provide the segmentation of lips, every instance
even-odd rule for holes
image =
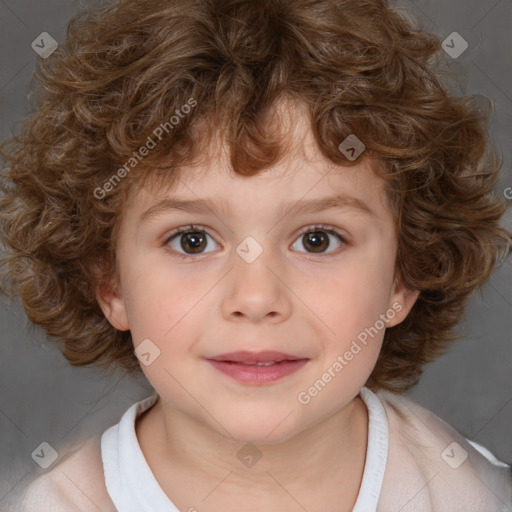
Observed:
[[[208,358],[209,360],[225,362],[241,363],[250,365],[276,363],[283,361],[294,361],[302,359],[307,359],[301,357],[275,351],[266,351],[256,352],[241,351],[237,352],[234,352],[222,354],[214,357]]]
[[[310,358],[303,358],[294,355],[273,351],[250,352],[244,351],[223,354],[206,359],[213,367],[222,373],[244,384],[257,385],[269,384],[288,376],[296,372],[308,362]]]

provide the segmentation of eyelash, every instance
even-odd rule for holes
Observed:
[[[316,224],[302,229],[298,234],[297,238],[309,232],[321,231],[332,235],[338,238],[343,245],[347,244],[346,238],[337,230],[330,226],[322,224]],[[164,243],[165,247],[176,237],[182,234],[197,231],[204,232],[213,238],[202,226],[190,225],[185,227],[179,228],[169,235]],[[172,249],[173,255],[186,259],[196,258],[197,256],[201,256],[201,252],[196,255],[190,254],[184,254]],[[329,255],[333,253],[317,253],[319,254],[305,252],[311,256],[326,254]]]

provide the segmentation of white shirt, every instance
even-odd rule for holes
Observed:
[[[124,414],[119,424],[113,426],[102,434],[101,447],[106,486],[109,494],[119,512],[180,512],[160,487],[155,478],[143,454],[137,439],[135,428],[135,419],[155,403],[157,394],[131,406]],[[360,395],[369,410],[369,429],[366,461],[360,491],[353,512],[367,512],[375,509],[379,498],[387,458],[389,433],[386,415],[383,407],[376,395],[364,387]]]
[[[368,409],[368,441],[362,481],[353,512],[512,512],[512,470],[508,465],[498,460],[486,449],[462,436],[437,416],[404,397],[384,391],[373,392],[363,387],[359,395]],[[36,480],[30,488],[21,511],[55,512],[75,510],[85,512],[101,510],[107,512],[180,512],[160,487],[145,458],[138,442],[135,427],[135,419],[153,405],[157,398],[156,394],[131,406],[123,415],[119,423],[106,430],[101,437],[101,443],[92,441],[67,459],[67,463],[57,467]],[[96,465],[101,457],[104,475],[95,482],[84,483],[92,471],[85,466]]]

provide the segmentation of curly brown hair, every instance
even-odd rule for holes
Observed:
[[[126,0],[87,9],[76,14],[68,25],[66,40],[50,57],[37,62],[37,110],[24,124],[18,135],[1,144],[7,160],[1,174],[0,225],[6,254],[0,265],[3,293],[19,295],[28,318],[61,344],[61,350],[72,365],[141,371],[129,332],[118,332],[106,319],[95,298],[95,287],[117,276],[115,247],[118,227],[131,193],[143,186],[170,186],[180,167],[197,162],[215,133],[221,133],[229,151],[232,167],[238,174],[253,175],[273,165],[286,149],[265,121],[279,97],[287,96],[307,105],[313,135],[323,155],[337,165],[355,165],[337,147],[349,134],[357,134],[367,147],[362,157],[372,159],[375,172],[384,178],[399,237],[395,274],[410,290],[419,290],[419,297],[405,321],[385,331],[382,350],[367,387],[402,392],[418,382],[423,366],[444,352],[449,342],[461,338],[452,332],[461,318],[469,295],[484,284],[511,245],[510,233],[497,224],[507,205],[493,194],[500,166],[487,129],[488,118],[471,105],[471,97],[456,98],[447,91],[435,69],[442,44],[437,36],[422,29],[383,0]],[[126,168],[137,151],[154,139],[165,121],[166,132],[147,156]],[[167,120],[187,105],[195,105],[172,126]]]

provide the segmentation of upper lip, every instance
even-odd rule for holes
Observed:
[[[307,359],[301,357],[276,351],[263,351],[257,352],[240,351],[227,353],[208,358],[208,359],[216,361],[225,361],[245,363],[262,363],[274,361],[277,362],[287,360],[294,360]]]

